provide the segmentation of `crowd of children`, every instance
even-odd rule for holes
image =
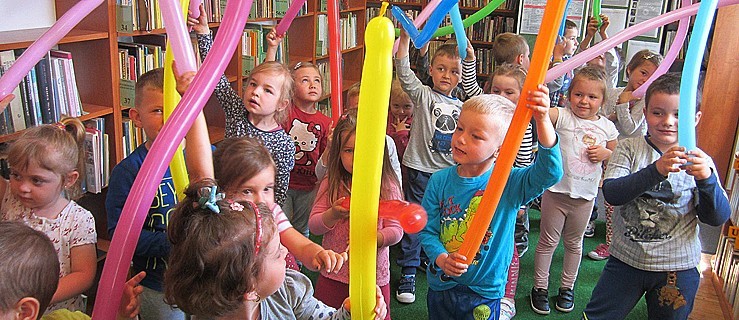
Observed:
[[[619,54],[612,50],[528,94],[524,104],[533,114],[484,241],[469,263],[458,251],[485,190],[522,91],[530,61],[528,44],[522,36],[506,32],[496,37],[493,46],[495,70],[484,86],[477,84],[475,53],[469,41],[464,61],[453,42],[438,47],[432,55],[423,47],[415,72],[411,69],[409,36],[401,30],[390,97],[380,200],[405,200],[422,205],[428,216],[427,226],[418,234],[404,233],[397,220],[378,219],[375,319],[391,319],[390,298],[409,304],[415,302],[417,269],[424,271],[428,281],[428,317],[432,319],[511,319],[517,314],[514,299],[520,270],[519,259],[528,249],[528,205],[540,196],[541,233],[536,246],[529,303],[534,313],[550,314],[549,273],[555,249],[562,240],[565,251],[554,309],[567,313],[574,309],[575,284],[582,257],[583,237],[592,234],[592,219],[601,182],[607,210],[607,242],[587,255],[596,260],[609,258],[582,316],[587,319],[623,319],[644,295],[650,318],[688,319],[698,287],[698,222],[719,226],[728,219],[730,208],[710,157],[700,150],[686,150],[677,143],[677,113],[680,77],[670,73],[659,77],[648,89],[644,100],[632,95],[658,68],[662,56],[647,50],[638,51],[626,65],[627,86],[618,89]],[[134,277],[127,283],[118,318],[165,319],[206,318],[229,319],[350,319],[349,285],[349,209],[344,204],[352,189],[353,166],[358,108],[379,107],[358,105],[359,85],[348,90],[346,111],[335,124],[315,108],[323,96],[321,72],[310,62],[298,62],[290,67],[273,60],[284,35],[267,34],[267,59],[251,71],[241,98],[223,75],[214,92],[226,116],[226,138],[212,151],[202,113],[187,134],[186,159],[191,183],[179,201],[168,170],[162,178],[136,247],[131,267]],[[34,319],[50,313],[84,311],[82,294],[93,285],[96,272],[96,228],[92,214],[73,201],[80,195],[80,181],[85,172],[81,149],[85,128],[77,119],[63,119],[61,123],[26,129],[8,151],[10,180],[0,179],[0,268],[4,270],[0,282],[0,319]],[[105,206],[109,235],[114,233],[133,182],[163,124],[163,69],[156,69],[139,76],[131,118],[148,139],[112,169]],[[589,18],[584,39],[578,42],[578,26],[568,20],[553,53],[551,67],[588,48],[596,33],[605,40],[609,17],[601,16],[602,23]],[[213,42],[204,13],[189,19],[204,58]],[[176,74],[178,91],[186,91],[195,73]],[[315,283],[300,272],[302,267],[319,272]],[[399,260],[390,262],[390,247],[399,243]],[[390,263],[400,266],[400,279],[391,279]],[[320,245],[308,238],[310,234],[323,236]],[[0,102],[0,108],[6,107],[12,96]]]

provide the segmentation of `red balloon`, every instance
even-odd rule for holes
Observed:
[[[405,232],[410,233],[418,233],[424,228],[427,222],[427,214],[421,205],[401,200],[380,200],[379,205],[378,217],[386,219],[390,219],[398,221]],[[341,204],[344,208],[350,208],[350,197],[346,197]]]

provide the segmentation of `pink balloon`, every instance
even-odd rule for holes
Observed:
[[[201,3],[201,0],[190,0],[189,4],[188,9],[191,14],[189,15],[196,19],[200,17],[200,11],[199,7]]]
[[[275,28],[276,35],[281,35],[285,34],[288,29],[302,7],[306,0],[293,0],[293,1],[285,14],[281,20]]]
[[[162,14],[162,18],[165,25],[169,43],[178,68],[179,72],[183,73],[197,70],[195,57],[189,34],[185,27],[184,17],[179,4],[176,0],[161,0],[159,1]]]
[[[228,1],[223,20],[210,53],[205,60],[200,71],[195,76],[189,88],[158,135],[135,180],[127,201],[124,206],[118,226],[114,234],[102,273],[96,298],[102,303],[97,303],[93,312],[93,319],[115,319],[129,267],[144,221],[158,186],[167,168],[176,148],[182,140],[213,91],[220,76],[224,71],[238,43],[252,5],[252,0],[233,1]]]
[[[664,59],[655,71],[646,82],[632,92],[632,95],[637,98],[643,98],[647,89],[655,79],[667,72],[675,60],[681,49],[686,38],[689,26],[690,18],[688,17],[680,19],[676,36],[671,45]],[[682,0],[682,7],[686,7],[692,4],[690,0]]]
[[[327,4],[329,41],[329,59],[331,90],[331,101],[332,119],[334,124],[338,123],[340,115],[342,114],[342,74],[341,69],[342,59],[340,33],[339,5],[337,0],[328,0]]]
[[[23,78],[45,54],[67,34],[86,16],[103,2],[103,0],[81,0],[71,8],[55,22],[53,26],[48,30],[30,46],[26,50],[6,72],[0,79],[0,100],[10,94],[19,84]]]
[[[428,3],[419,14],[413,21],[413,25],[418,29],[428,18],[431,14],[441,2],[441,0],[432,0],[428,2]],[[399,39],[396,39],[393,48],[393,55],[397,52],[399,44]]]
[[[680,19],[694,15],[697,13],[700,3],[696,3],[687,7],[684,7],[648,20],[628,28],[580,53],[574,56],[568,60],[554,67],[547,72],[545,82],[550,82],[568,72],[621,43],[652,29],[659,27]],[[717,7],[721,7],[739,4],[739,0],[720,0]]]

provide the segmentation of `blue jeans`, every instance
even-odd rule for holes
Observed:
[[[700,279],[698,268],[692,268],[687,270],[677,271],[677,279],[676,284],[686,304],[674,310],[672,303],[660,306],[660,290],[666,285],[668,272],[653,272],[636,269],[611,256],[606,264],[598,282],[592,293],[591,299],[584,311],[583,318],[590,320],[609,319],[607,320],[624,319],[644,294],[646,300],[649,319],[687,319],[692,310]]]
[[[153,319],[160,320],[158,319],[167,320],[185,320],[185,313],[180,309],[176,309],[164,302],[164,294],[144,286],[144,290],[140,297],[141,304],[139,317],[143,320]]]
[[[466,286],[462,285],[458,285],[452,289],[441,291],[436,291],[429,289],[427,297],[427,307],[430,320],[438,319],[442,320],[455,319],[476,320],[485,319],[498,320],[500,312],[500,299],[489,299],[481,296]]]
[[[415,268],[420,267],[421,251],[421,245],[417,234],[404,233],[400,243],[401,254],[396,263],[401,267],[403,274],[415,274]],[[407,177],[407,187],[405,191],[406,200],[413,203],[421,204],[422,199],[431,174],[406,167]]]

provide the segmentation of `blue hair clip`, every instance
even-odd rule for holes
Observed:
[[[217,192],[217,186],[213,186],[211,187],[205,187],[201,188],[199,193],[200,197],[197,203],[202,207],[204,207],[216,213],[220,213],[220,209],[216,203],[219,200],[223,200],[223,194]]]

